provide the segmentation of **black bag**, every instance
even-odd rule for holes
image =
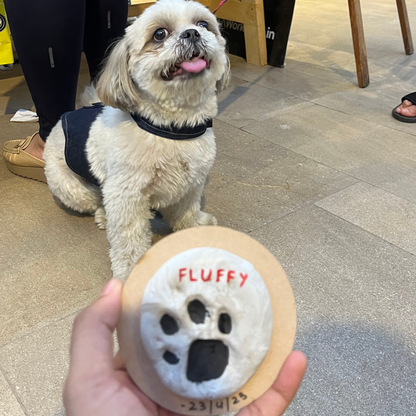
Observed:
[[[285,58],[291,23],[293,15],[295,0],[264,0],[265,24],[266,30],[265,34],[266,38],[268,57],[268,64],[274,66],[283,67]],[[246,54],[244,36],[244,24],[222,19],[218,19],[222,26],[224,36],[227,40],[228,44],[228,49],[231,54],[246,58]]]

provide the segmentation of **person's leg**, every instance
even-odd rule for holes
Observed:
[[[40,136],[31,141],[32,146],[38,144],[37,155],[42,154],[40,137],[45,142],[51,130],[64,112],[74,110],[76,97],[77,83],[83,44],[85,13],[85,0],[6,0],[5,3],[11,30],[20,62],[39,118],[40,130]],[[24,150],[31,154],[30,147]]]
[[[86,55],[89,67],[91,78],[91,82],[94,82],[102,66],[102,62],[111,43],[121,37],[124,33],[127,24],[128,4],[128,0],[86,0],[86,12],[84,42],[84,51]]]

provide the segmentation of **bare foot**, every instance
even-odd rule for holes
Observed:
[[[396,110],[397,113],[402,115],[406,117],[416,117],[416,105],[412,104],[410,101],[406,100],[403,101],[403,102]]]
[[[33,138],[30,143],[24,150],[24,151],[37,158],[43,160],[43,154],[45,142],[40,137],[39,133],[37,133]]]

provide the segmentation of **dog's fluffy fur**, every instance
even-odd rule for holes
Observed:
[[[65,140],[61,121],[54,127],[46,143],[44,152],[46,178],[51,191],[63,204],[76,211],[93,214],[99,227],[107,229],[113,274],[117,278],[126,279],[134,265],[151,245],[151,208],[160,211],[175,231],[198,225],[216,225],[216,218],[200,210],[200,202],[206,178],[215,158],[216,148],[212,128],[198,139],[175,141],[155,136],[140,129],[131,118],[130,113],[139,113],[158,125],[167,126],[173,123],[177,126],[196,125],[217,114],[217,94],[227,83],[229,75],[229,63],[225,51],[225,43],[214,15],[206,8],[198,3],[182,0],[159,0],[156,4],[147,9],[127,31],[112,51],[97,85],[98,96],[106,106],[91,127],[87,143],[87,157],[94,175],[101,182],[101,188],[88,183],[70,170],[65,161],[64,150]],[[182,62],[192,60],[197,54],[208,62],[210,67],[197,74],[185,74],[171,78],[173,68]],[[201,37],[195,42],[179,37],[187,29],[197,29]],[[166,28],[170,35],[162,42],[155,42],[154,33],[158,28]],[[200,21],[208,22],[208,29],[199,25]]]

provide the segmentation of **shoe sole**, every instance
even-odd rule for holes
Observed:
[[[7,167],[13,174],[30,179],[32,179],[43,183],[47,183],[46,178],[44,171],[44,168],[38,167],[23,167],[14,165],[5,160],[4,161]]]

